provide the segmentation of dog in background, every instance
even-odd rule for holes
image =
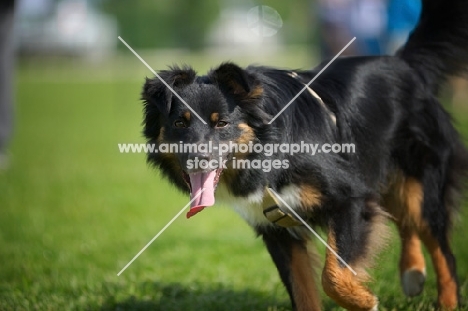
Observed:
[[[148,161],[161,170],[164,176],[193,199],[190,216],[207,206],[213,205],[216,199],[228,201],[262,238],[275,264],[288,293],[294,310],[321,310],[308,243],[310,236],[272,192],[280,197],[311,225],[327,229],[329,246],[356,271],[356,276],[328,249],[321,280],[324,291],[339,305],[349,310],[378,310],[378,299],[366,285],[368,269],[385,233],[385,222],[389,217],[395,222],[400,234],[402,248],[399,266],[403,291],[408,296],[420,295],[426,276],[426,266],[421,249],[421,243],[428,249],[437,278],[439,306],[448,309],[456,308],[460,298],[455,259],[449,243],[449,232],[464,179],[468,171],[468,155],[448,115],[436,98],[447,77],[465,72],[468,62],[468,0],[424,0],[420,20],[407,42],[394,56],[354,57],[338,58],[273,123],[268,123],[323,67],[325,63],[310,71],[293,71],[257,66],[242,68],[232,63],[224,63],[203,76],[198,76],[191,67],[173,68],[159,74],[191,107],[192,112],[157,78],[147,79],[143,89],[144,111],[144,133],[151,144],[176,143],[202,144],[210,141],[215,145],[231,141],[238,143],[298,143],[302,141],[318,143],[354,143],[357,151],[353,154],[275,154],[270,158],[282,161],[288,159],[289,167],[266,172],[260,169],[233,169],[233,158],[266,160],[265,154],[254,153],[240,154],[236,153],[218,154],[202,152],[148,154]],[[186,161],[196,159],[212,159],[219,156],[226,161],[226,166],[211,170],[187,168]]]

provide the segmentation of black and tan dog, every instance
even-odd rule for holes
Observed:
[[[421,241],[428,250],[437,276],[439,305],[449,309],[455,308],[460,300],[455,261],[449,243],[448,234],[457,203],[457,196],[468,168],[468,156],[449,118],[436,97],[447,76],[462,73],[468,63],[468,0],[424,0],[421,19],[406,44],[395,56],[338,58],[273,123],[268,123],[325,65],[309,71],[292,71],[253,66],[243,69],[231,63],[224,63],[204,76],[199,76],[189,67],[161,71],[160,76],[192,107],[192,111],[157,78],[147,80],[142,94],[145,104],[144,134],[153,144],[172,143],[202,144],[210,141],[215,145],[228,142],[264,144],[311,142],[318,144],[331,143],[353,143],[356,153],[274,154],[232,152],[220,155],[227,162],[225,167],[205,170],[187,167],[187,161],[195,159],[211,160],[218,154],[205,152],[171,153],[150,153],[147,158],[177,187],[193,195],[191,215],[214,203],[215,199],[227,199],[263,239],[290,297],[294,310],[321,310],[308,245],[309,235],[289,212],[280,197],[310,224],[327,228],[329,246],[356,271],[356,276],[331,252],[327,252],[321,282],[325,292],[341,306],[350,310],[377,310],[378,299],[365,284],[368,279],[366,272],[384,234],[385,219],[394,219],[400,233],[402,245],[400,268],[402,286],[406,295],[413,296],[421,293],[426,275],[426,266],[421,250]],[[269,171],[257,168],[233,169],[233,158],[262,161],[272,159],[289,164]]]

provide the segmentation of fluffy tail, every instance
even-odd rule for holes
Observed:
[[[407,42],[396,54],[409,63],[420,75],[430,89],[437,95],[440,87],[448,76],[459,75],[467,72],[468,66],[468,0],[422,0],[422,10],[419,22],[411,34]]]

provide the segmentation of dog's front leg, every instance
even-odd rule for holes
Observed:
[[[293,310],[300,311],[321,311],[320,300],[317,288],[312,265],[312,254],[308,251],[307,244],[307,238],[301,239],[292,236],[287,229],[280,227],[257,228],[257,232],[261,235],[268,250],[277,268],[281,278],[290,296]]]
[[[332,215],[330,220],[327,244],[334,252],[327,249],[325,266],[322,275],[322,283],[325,293],[337,303],[348,310],[357,311],[378,311],[378,298],[364,285],[369,278],[365,270],[370,264],[371,259],[381,244],[383,238],[387,233],[385,223],[387,218],[376,204],[369,204],[359,199],[354,199],[350,203],[337,209]]]

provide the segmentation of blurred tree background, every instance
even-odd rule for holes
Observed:
[[[283,20],[283,26],[279,34],[284,44],[299,44],[310,43],[313,31],[310,19],[312,2],[305,0],[286,1],[272,0],[261,2],[257,1],[213,0],[196,1],[178,0],[169,1],[137,0],[131,2],[124,0],[110,0],[100,2],[103,10],[107,13],[114,15],[118,20],[120,35],[125,38],[131,38],[132,45],[137,48],[185,48],[191,50],[199,50],[207,44],[207,35],[220,17],[223,10],[242,10],[246,12],[253,7],[260,5],[267,5],[277,10]],[[119,44],[119,48],[125,48]]]

